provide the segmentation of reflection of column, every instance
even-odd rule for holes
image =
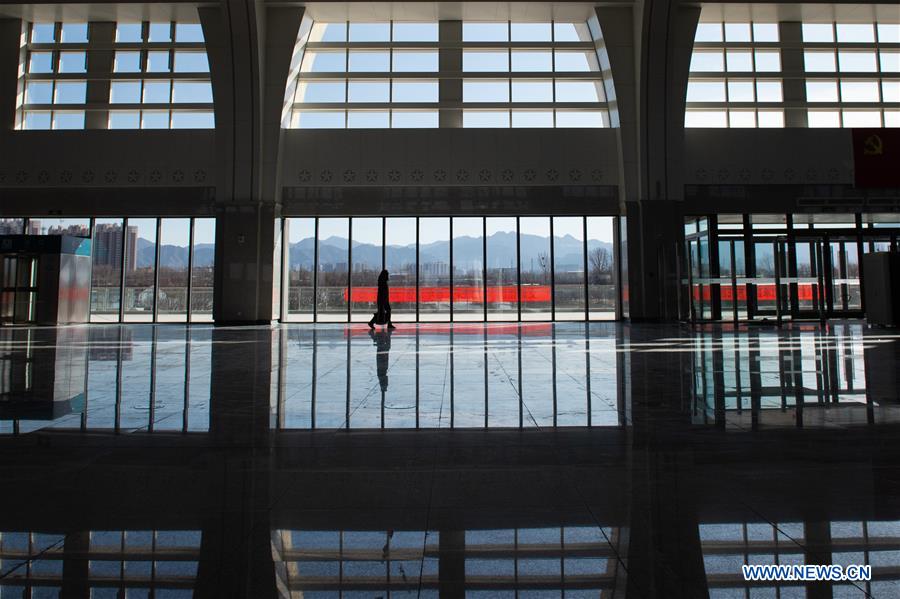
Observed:
[[[465,531],[453,530],[439,530],[439,564],[438,568],[439,594],[440,598],[463,598],[465,594]]]
[[[73,532],[65,535],[63,550],[62,597],[71,598],[88,598],[92,595],[89,583],[89,562],[88,557],[90,541],[90,532]]]

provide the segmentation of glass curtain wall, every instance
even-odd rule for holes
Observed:
[[[96,219],[94,227],[92,250],[91,322],[118,322],[120,317],[120,304],[122,284],[122,263],[127,231],[123,219]]]
[[[190,273],[190,218],[167,218],[160,221],[159,275],[158,275],[159,287],[157,305],[157,320],[162,321],[174,320],[184,321],[188,306],[188,292]]]
[[[477,217],[453,218],[453,262],[452,266],[453,288],[453,320],[458,321],[484,321],[485,302],[484,289],[484,219]]]
[[[216,223],[214,218],[199,218],[194,220],[194,224],[191,253],[190,319],[195,322],[212,322],[214,278],[215,246]]]
[[[125,267],[123,297],[124,322],[152,322],[157,297],[156,286],[157,241],[158,235],[157,219],[149,218],[126,219],[126,226],[134,228],[135,236],[126,243],[124,263]]]
[[[474,217],[456,217],[434,217],[286,218],[283,225],[282,320],[300,322],[366,322],[376,310],[377,277],[382,267],[389,271],[392,318],[398,322],[598,320],[616,319],[618,279],[614,234],[617,216],[592,217]]]

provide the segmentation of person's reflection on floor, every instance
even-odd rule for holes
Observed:
[[[388,386],[388,379],[387,372],[389,365],[389,354],[391,346],[391,339],[392,329],[377,331],[369,330],[369,334],[376,348],[376,366],[377,374],[382,394],[386,393]]]

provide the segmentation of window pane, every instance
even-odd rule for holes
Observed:
[[[548,42],[552,41],[552,32],[550,23],[511,23],[511,41],[527,41]]]
[[[392,110],[392,128],[437,128],[439,125],[439,112],[430,110]]]
[[[176,129],[211,129],[215,127],[214,115],[213,111],[192,111],[176,110],[172,111],[171,124],[171,128]]]
[[[720,72],[724,70],[724,59],[722,51],[710,51],[698,50],[693,52],[690,67],[690,71],[703,72]]]
[[[28,72],[31,73],[49,73],[53,72],[53,52],[30,52]]]
[[[142,129],[165,129],[169,128],[170,120],[169,115],[169,111],[165,110],[144,110],[141,115],[142,119]]]
[[[54,111],[53,116],[53,129],[84,129],[84,111]]]
[[[516,219],[512,217],[488,217],[486,222],[487,232],[487,254],[485,258],[487,267],[488,320],[516,320],[518,316],[518,294],[516,266],[518,262],[516,254]]]
[[[880,68],[882,72],[889,72],[893,73],[900,72],[900,51],[882,51],[880,54]]]
[[[755,53],[755,67],[757,72],[777,72],[781,70],[780,55],[780,51],[776,50],[757,50]]]
[[[722,128],[727,127],[727,113],[723,110],[706,111],[688,110],[685,115],[685,127],[692,128]]]
[[[383,247],[382,230],[383,218],[354,218],[352,229],[351,309],[351,319],[357,321],[369,321],[376,310],[377,290],[377,280],[382,268],[382,253]]]
[[[392,311],[392,320],[397,321],[410,321],[415,320],[416,307],[416,274],[417,270],[416,239],[416,219],[408,217],[400,218],[387,218],[385,224],[385,268],[390,272],[390,296]]]
[[[114,72],[141,72],[141,56],[139,51],[118,51],[115,53]]]
[[[758,125],[761,128],[784,128],[784,112],[781,110],[760,110],[757,115]]]
[[[878,41],[881,43],[900,43],[900,24],[894,23],[880,23],[877,25],[878,37]]]
[[[288,245],[286,249],[287,263],[286,269],[287,283],[287,305],[284,311],[289,315],[298,315],[293,320],[312,321],[314,300],[313,279],[315,268],[314,260],[315,244],[315,218],[285,218],[283,237]]]
[[[473,72],[501,72],[509,70],[508,50],[463,50],[463,70]]]
[[[556,80],[556,102],[605,102],[605,95],[602,81]]]
[[[431,22],[425,23],[414,23],[394,22],[393,27],[393,41],[398,42],[438,42],[438,23]]]
[[[296,101],[300,103],[343,103],[345,100],[345,82],[342,80],[312,80],[310,81],[302,81],[298,84]]]
[[[52,104],[52,99],[53,83],[50,81],[26,81],[26,104]]]
[[[317,317],[319,321],[347,321],[347,297],[349,246],[349,218],[320,218],[319,222],[317,279],[318,287],[316,299],[317,305]]]
[[[393,71],[398,72],[437,72],[439,69],[438,56],[438,51],[426,50],[394,50],[393,55]]]
[[[725,102],[725,85],[724,81],[706,81],[690,80],[688,84],[687,93],[687,102]]]
[[[804,42],[830,42],[834,41],[834,31],[831,23],[802,23],[802,37]]]
[[[174,68],[175,72],[209,72],[209,67],[208,58],[206,52],[198,51],[175,51]]]
[[[438,81],[425,80],[394,80],[392,84],[392,101],[396,103],[401,102],[438,102]]]
[[[170,81],[165,80],[159,81],[154,80],[150,81],[144,81],[143,98],[144,103],[170,103]]]
[[[553,257],[555,316],[556,320],[583,320],[585,315],[585,293],[584,228],[585,222],[582,217],[553,217]]]
[[[809,72],[834,72],[836,68],[835,53],[832,51],[805,51],[804,56],[805,70]]]
[[[63,23],[61,29],[61,43],[84,43],[88,41],[88,28],[87,23]]]
[[[883,80],[882,84],[883,102],[900,102],[900,80]]]
[[[349,25],[349,42],[386,42],[390,41],[390,23],[351,22]]]
[[[142,41],[142,23],[123,23],[117,23],[116,34],[116,42],[138,43]]]
[[[873,72],[877,71],[876,55],[874,51],[861,52],[857,51],[840,51],[838,54],[840,70],[847,72]]]
[[[754,90],[754,82],[751,80],[728,80],[728,102],[753,102],[755,97]]]
[[[775,42],[779,41],[778,23],[753,23],[753,38],[755,42]]]
[[[345,124],[345,115],[344,111],[293,111],[292,128],[315,129],[344,128]]]
[[[349,51],[349,57],[348,70],[352,72],[385,72],[390,70],[390,52],[386,51]]]
[[[449,279],[450,219],[445,217],[419,218],[419,306],[420,320],[429,321],[449,321]]]
[[[550,257],[550,223],[548,217],[523,217],[519,219],[520,233],[521,304],[522,320],[551,320]]]
[[[844,24],[838,23],[836,26],[838,42],[875,42],[874,26],[870,23],[864,24]]]
[[[147,65],[146,70],[151,73],[162,72],[169,72],[170,68],[169,63],[170,55],[169,51],[149,51],[147,54]]]
[[[108,125],[109,129],[140,129],[140,111],[110,111]]]
[[[125,278],[124,301],[125,320],[147,322],[152,321],[155,290],[155,275],[157,238],[156,233],[156,218],[127,219],[128,234],[125,247]]]
[[[55,103],[60,104],[81,104],[85,103],[86,97],[86,81],[57,81],[55,88]]]
[[[92,242],[91,322],[117,322],[119,318],[119,309],[122,267],[125,248],[136,244],[137,229],[129,226],[123,241],[123,221],[119,219],[96,219]]]
[[[601,128],[610,126],[608,112],[604,110],[556,110],[556,128]]]
[[[32,26],[31,39],[32,43],[53,43],[55,40],[55,24],[51,22],[52,23],[34,23]]]
[[[699,23],[696,30],[694,42],[719,42],[723,41],[722,23]]]
[[[0,235],[16,235],[23,234],[24,228],[24,220],[22,219],[0,218]]]
[[[806,93],[808,102],[838,102],[838,96],[837,81],[808,80],[806,83]]]
[[[344,72],[346,69],[346,50],[317,50],[315,51],[305,51],[301,65],[301,72]]]
[[[350,80],[348,86],[348,102],[386,103],[390,101],[390,83],[386,80]]]
[[[758,102],[779,102],[783,101],[781,81],[769,81],[757,80],[756,89]]]
[[[866,110],[844,110],[842,114],[843,124],[844,128],[861,127],[867,127],[878,128],[882,126],[880,111]]]
[[[167,22],[151,22],[149,25],[149,31],[148,42],[171,42],[171,23]]]
[[[810,110],[808,113],[808,126],[811,128],[835,128],[840,127],[840,115],[839,111],[833,110],[826,111]]]
[[[555,50],[555,70],[558,72],[578,72],[599,71],[599,66],[596,54],[593,50],[584,51]]]
[[[730,51],[726,52],[727,66],[728,71],[737,71],[748,72],[753,70],[753,58],[751,52],[748,50]]]
[[[210,103],[213,101],[211,83],[208,81],[173,81],[173,97],[172,101],[175,103]]]
[[[509,37],[508,25],[506,22],[496,23],[463,22],[463,41],[508,41]]]
[[[58,72],[63,73],[84,73],[86,70],[86,56],[85,52],[60,52],[59,61],[59,67]]]
[[[724,26],[726,42],[747,42],[751,41],[751,28],[750,23],[725,23]]]
[[[591,41],[591,35],[586,23],[572,23],[556,22],[554,25],[554,41],[561,42],[582,42]]]
[[[879,96],[878,81],[873,81],[841,80],[841,99],[845,102],[879,102]]]
[[[613,235],[614,217],[587,217],[587,242],[588,258],[587,273],[589,312],[590,319],[611,320],[615,319],[616,289],[616,276],[614,242]]]
[[[522,72],[548,72],[553,70],[553,58],[550,50],[512,50],[512,70]]]
[[[26,130],[43,130],[50,129],[51,125],[51,113],[42,111],[25,111],[23,128]]]
[[[141,81],[113,81],[110,85],[110,103],[132,103],[136,104],[141,102]]]
[[[190,218],[163,218],[161,222],[160,245],[158,321],[185,321],[187,316],[188,263],[190,247]]]
[[[309,39],[310,42],[339,42],[346,41],[347,37],[347,22],[341,22],[329,23],[323,22],[315,22],[312,27]]]
[[[175,30],[175,41],[179,43],[192,42],[196,43],[204,41],[202,26],[198,23],[176,23]]]
[[[89,219],[69,218],[41,218],[35,219],[29,219],[27,234],[46,235],[69,235],[81,237],[90,237],[90,232],[89,227],[90,223]]]
[[[546,102],[548,103],[553,101],[553,86],[552,81],[530,80],[512,80],[512,102]]]
[[[389,111],[356,110],[349,110],[347,116],[347,128],[386,128],[390,127],[390,115]]]
[[[488,80],[472,79],[463,81],[463,102],[509,102],[509,84],[507,80]]]
[[[512,110],[512,128],[552,128],[554,125],[554,116],[552,110]]]
[[[453,218],[453,302],[454,320],[466,321],[470,320],[483,321],[484,295],[483,219],[479,217]]]
[[[463,110],[463,128],[508,128],[510,125],[510,115],[508,110]]]

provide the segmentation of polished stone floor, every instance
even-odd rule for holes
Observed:
[[[142,324],[0,330],[0,597],[353,597],[786,597],[900,597],[900,332],[851,322],[743,328],[598,323],[406,324],[391,332],[371,332],[363,325],[299,325],[241,328]],[[873,580],[849,583],[744,583],[741,564],[871,564]]]

